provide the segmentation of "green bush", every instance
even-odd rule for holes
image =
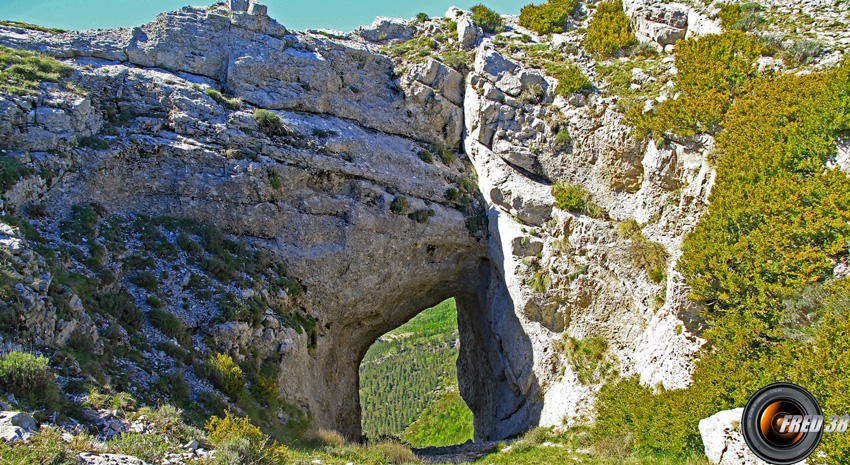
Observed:
[[[241,369],[233,360],[230,356],[218,353],[211,356],[208,362],[213,370],[211,382],[228,395],[233,398],[239,398],[244,394],[246,381]]]
[[[532,30],[540,34],[547,34],[555,32],[562,32],[567,19],[573,14],[575,9],[578,4],[578,0],[548,0],[548,3],[538,6],[531,4],[524,6],[521,10],[519,20],[519,25]]]
[[[637,122],[639,137],[649,132],[659,135],[668,130],[687,135],[708,131],[717,132],[726,113],[735,99],[750,92],[755,82],[757,67],[753,64],[756,58],[766,51],[763,45],[742,32],[733,31],[720,34],[680,40],[677,44],[675,64],[679,71],[676,77],[676,89],[682,94],[678,99],[665,101],[658,107],[656,119],[648,124]],[[640,119],[630,115],[633,122]]]
[[[253,116],[260,128],[267,136],[289,136],[293,134],[293,131],[284,124],[276,114],[270,111],[262,109],[256,109],[253,114]]]
[[[148,314],[148,318],[152,325],[168,337],[176,339],[182,346],[191,346],[191,335],[180,319],[171,314],[154,307]]]
[[[286,447],[272,440],[261,431],[259,427],[252,424],[248,418],[241,418],[234,415],[228,410],[224,419],[214,416],[206,423],[205,428],[208,432],[208,438],[216,447],[216,457],[214,463],[224,465],[248,463],[256,465],[278,465],[282,463],[288,463],[288,451]]]
[[[600,3],[587,29],[587,33],[583,44],[586,50],[600,56],[608,56],[620,49],[636,43],[637,40],[632,30],[629,18],[624,14],[622,0],[617,0]]]
[[[553,76],[559,80],[555,90],[556,94],[566,97],[573,93],[581,92],[592,87],[591,83],[578,67],[574,65],[556,68],[552,70]]]
[[[213,89],[206,89],[204,93],[218,103],[222,105],[227,109],[235,111],[241,109],[241,101],[237,98],[233,98],[231,99],[224,96],[219,92]]]
[[[603,218],[608,214],[600,207],[591,201],[590,193],[586,191],[583,187],[567,182],[559,182],[552,185],[551,191],[555,199],[555,207],[578,214],[585,214],[597,218]]]
[[[500,32],[504,29],[502,17],[494,11],[481,4],[471,7],[472,16],[472,20],[474,24],[482,28],[486,33],[496,33]]]
[[[408,215],[409,218],[414,220],[418,223],[426,223],[430,217],[435,216],[435,211],[431,209],[421,209],[413,212]]]
[[[423,12],[419,12],[416,17],[416,21],[420,23],[424,23],[430,19],[428,15]]]
[[[409,203],[406,197],[402,196],[396,196],[391,203],[390,208],[391,212],[395,214],[400,214],[398,215],[404,214],[409,207]]]
[[[5,192],[17,183],[21,179],[36,173],[34,169],[21,165],[15,157],[3,156],[0,159],[0,192]]]
[[[23,352],[12,351],[0,357],[0,387],[7,392],[33,403],[38,406],[53,409],[57,408],[61,400],[55,374],[50,371],[47,357]]]
[[[843,381],[846,359],[850,354],[850,279],[833,279],[834,256],[846,256],[850,225],[850,179],[843,171],[825,169],[823,164],[835,154],[834,139],[850,129],[850,62],[844,62],[839,68],[819,74],[801,75],[785,74],[751,83],[753,89],[733,102],[724,118],[724,130],[717,135],[717,180],[709,198],[711,207],[685,242],[678,268],[692,290],[691,298],[702,304],[702,314],[709,326],[702,336],[709,342],[696,365],[692,384],[687,389],[654,394],[631,379],[602,389],[597,406],[597,425],[602,435],[625,430],[634,435],[636,449],[651,453],[683,456],[703,448],[697,421],[721,410],[743,406],[755,390],[786,377],[816,393],[824,411],[845,411],[850,403]],[[850,442],[842,435],[826,435],[820,447],[828,456],[823,463],[842,464]]]
[[[424,150],[419,153],[419,155],[420,159],[425,162],[431,164],[429,163],[433,163],[433,156],[429,151],[425,150]]]
[[[457,201],[459,197],[458,189],[454,188],[450,188],[446,191],[445,198],[449,201]]]
[[[563,150],[570,146],[572,141],[571,136],[568,129],[564,128],[559,131],[555,136],[555,146],[559,149]]]

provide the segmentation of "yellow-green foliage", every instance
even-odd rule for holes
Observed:
[[[622,238],[630,240],[629,248],[626,250],[635,267],[646,270],[651,281],[659,283],[666,277],[665,272],[669,255],[664,246],[659,243],[648,240],[643,234],[640,226],[635,220],[631,219],[617,224],[618,233]]]
[[[70,75],[72,71],[71,67],[62,63],[51,57],[38,53],[0,47],[0,93],[24,95],[33,94],[42,82],[59,82],[62,78]]]
[[[472,17],[474,24],[482,28],[485,32],[492,33],[502,32],[503,28],[503,21],[500,15],[493,10],[488,8],[482,4],[471,7]]]
[[[78,463],[76,455],[64,447],[61,431],[54,428],[47,428],[27,442],[19,441],[13,444],[9,444],[4,441],[0,441],[0,462],[10,465],[30,465],[34,464],[45,465],[74,465]]]
[[[742,18],[744,13],[741,5],[737,3],[730,3],[728,4],[724,4],[720,6],[720,11],[719,16],[721,20],[721,24],[724,29],[728,31],[732,30],[734,25]]]
[[[593,337],[581,340],[574,338],[565,335],[561,340],[555,343],[554,347],[557,352],[564,354],[570,367],[581,383],[585,384],[598,382],[616,374],[613,361],[606,355],[608,347],[607,341],[601,337]]]
[[[262,432],[260,428],[252,424],[248,418],[241,418],[234,415],[228,409],[223,419],[216,416],[211,417],[204,427],[208,432],[208,438],[217,448],[216,463],[249,463],[257,465],[276,465],[287,462],[288,456],[288,451],[286,447],[272,440]]]
[[[600,56],[607,56],[624,47],[634,44],[637,40],[632,30],[629,18],[624,14],[622,0],[602,2],[597,6],[596,11],[587,29],[587,34],[584,41],[585,50]]]
[[[0,391],[4,391],[24,399],[41,407],[45,407],[49,409],[57,408],[61,400],[55,374],[50,371],[47,357],[23,352],[13,351],[0,356]]]
[[[540,5],[528,4],[521,9],[519,20],[519,25],[532,30],[540,34],[547,34],[555,32],[563,32],[563,28],[569,16],[572,15],[578,3],[578,0],[548,0],[548,3]]]
[[[591,201],[590,193],[586,191],[583,187],[567,182],[559,182],[551,186],[552,195],[555,197],[555,206],[558,208],[580,214],[586,214],[590,216],[600,218],[608,215],[603,209]]]
[[[702,447],[697,426],[699,419],[728,408],[741,407],[756,390],[785,376],[813,391],[828,414],[850,411],[850,401],[846,389],[846,362],[850,349],[850,279],[833,280],[833,259],[847,257],[850,238],[850,178],[839,170],[826,169],[823,163],[835,153],[834,139],[850,129],[850,61],[827,73],[800,76],[784,75],[756,83],[750,93],[735,101],[725,118],[725,129],[716,137],[719,160],[709,210],[685,243],[678,267],[693,291],[692,298],[702,302],[710,328],[703,333],[711,350],[701,355],[689,389],[653,394],[632,380],[603,389],[598,406],[600,434],[626,427],[634,435],[636,447],[649,451],[683,454]],[[824,463],[842,463],[850,442],[840,435],[825,435],[822,449],[831,455]]]
[[[241,369],[233,360],[230,356],[218,353],[212,356],[209,361],[216,373],[214,379],[219,387],[228,395],[232,397],[238,397],[243,394],[246,381]]]
[[[767,49],[751,37],[738,30],[717,35],[710,35],[682,40],[677,43],[675,62],[678,73],[676,79],[676,90],[682,93],[678,99],[664,101],[657,111],[657,119],[651,123],[637,123],[639,136],[645,135],[651,128],[656,134],[669,130],[682,134],[693,134],[699,132],[717,130],[734,99],[752,90],[757,71],[754,61]]]
[[[561,95],[566,97],[573,93],[580,92],[591,87],[590,81],[581,71],[576,65],[570,65],[565,67],[559,67],[549,70],[558,80],[558,84],[555,90],[557,94]]]

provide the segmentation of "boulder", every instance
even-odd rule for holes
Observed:
[[[416,32],[416,27],[404,20],[400,19],[383,17],[379,16],[373,22],[371,26],[358,28],[353,32],[366,40],[373,42],[380,42],[391,41],[402,42],[413,38]]]
[[[662,45],[674,44],[677,40],[685,38],[687,32],[689,7],[679,3],[657,3],[644,0],[633,1],[624,3],[624,10],[631,19],[635,34],[640,42],[653,42]]]
[[[719,18],[715,19],[710,19],[708,16],[701,14],[695,10],[691,9],[688,13],[688,26],[686,36],[686,38],[699,37],[710,34],[718,34],[722,33],[722,29]]]
[[[469,17],[461,17],[457,22],[458,41],[460,42],[462,48],[467,49],[471,49],[476,46],[483,36],[483,32],[481,28],[475,25]]]
[[[249,0],[229,0],[229,6],[231,11],[238,12],[243,11],[247,11],[249,6]]]
[[[744,408],[721,411],[707,418],[700,420],[699,429],[705,448],[706,455],[711,463],[723,465],[767,465],[765,461],[760,460],[752,453],[744,440],[740,428],[741,420]]]
[[[30,415],[20,412],[8,411],[0,412],[0,437],[8,443],[12,443],[18,441],[26,441],[37,432],[37,426],[35,421]]]

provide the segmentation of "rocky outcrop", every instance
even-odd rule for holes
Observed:
[[[739,464],[752,465],[765,465],[766,463],[755,456],[746,444],[740,429],[743,408],[722,411],[699,421],[699,430],[705,449],[705,453],[708,459],[712,464],[727,465]]]
[[[13,443],[19,441],[25,441],[34,435],[37,431],[37,426],[35,421],[30,415],[21,412],[3,411],[0,414],[0,438],[7,443]]]
[[[457,23],[458,40],[445,38],[457,53],[476,47],[472,71],[465,76],[428,52],[398,66],[377,48],[433,33],[434,26],[382,19],[349,35],[291,32],[268,17],[258,3],[233,0],[229,7],[185,8],[137,28],[52,34],[0,26],[0,45],[46,52],[74,68],[71,79],[83,92],[47,83],[34,96],[0,96],[0,143],[21,163],[35,170],[4,193],[4,207],[11,212],[43,204],[48,220],[38,223],[57,237],[54,219],[67,218],[70,205],[97,203],[108,217],[168,216],[213,225],[231,238],[284,264],[297,293],[228,284],[237,305],[261,296],[266,306],[242,321],[221,321],[222,311],[207,301],[201,311],[171,303],[165,309],[186,326],[198,353],[225,352],[241,363],[253,356],[275,363],[282,399],[308,413],[314,424],[359,439],[358,366],[371,342],[428,307],[455,296],[459,307],[460,352],[458,364],[460,391],[474,414],[477,440],[503,439],[538,425],[571,425],[592,417],[595,394],[608,375],[638,376],[645,385],[675,389],[687,386],[701,344],[699,310],[675,267],[685,235],[693,230],[706,208],[715,173],[706,159],[715,141],[708,135],[636,142],[614,96],[607,94],[590,59],[578,52],[572,58],[599,88],[564,96],[555,95],[557,80],[526,64],[528,56],[487,39],[462,10],[450,9],[446,16]],[[81,297],[58,285],[50,298],[65,297],[69,311],[57,312],[46,303],[52,277],[35,255],[29,256],[19,230],[4,227],[0,241],[14,266],[23,308],[21,321],[38,343],[64,345],[72,334],[82,334],[97,348],[114,318],[90,318]],[[681,4],[635,1],[625,3],[640,38],[664,46],[687,35],[711,33],[716,25],[704,13]],[[561,341],[603,338],[611,371],[580,379]],[[630,253],[635,241],[618,233],[617,222],[627,222],[666,253],[667,259],[653,275]],[[581,187],[594,208],[571,212],[555,208],[551,185],[561,182]],[[169,276],[166,287],[184,293],[191,275]],[[634,86],[652,84],[656,78],[640,70],[630,72]],[[840,141],[835,166],[847,168],[847,144]],[[658,60],[668,77],[674,73],[671,56]],[[576,32],[558,38],[565,49],[576,41]],[[151,349],[145,357],[167,359],[166,353]],[[450,188],[464,199],[450,201]],[[426,155],[447,150],[445,158]]]
[[[236,97],[262,108],[296,110],[329,115],[355,120],[364,126],[384,132],[447,145],[456,148],[460,145],[462,110],[442,96],[434,95],[426,100],[411,97],[417,91],[398,87],[389,58],[371,52],[366,44],[289,32],[269,17],[231,11],[223,7],[214,9],[186,7],[176,12],[161,15],[153,22],[137,28],[94,32],[74,32],[58,35],[28,31],[24,34],[9,28],[0,36],[0,45],[38,51],[62,58],[97,58],[144,67],[165,69],[213,79]],[[409,33],[410,27],[406,25],[402,28]]]

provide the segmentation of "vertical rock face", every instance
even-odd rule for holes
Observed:
[[[298,279],[303,292],[287,304],[317,322],[315,340],[269,322],[261,328],[244,323],[192,321],[189,329],[211,335],[216,350],[237,353],[258,338],[252,350],[280,353],[280,396],[309,412],[315,425],[360,438],[358,365],[374,339],[450,296],[458,299],[461,346],[458,364],[460,391],[474,413],[476,439],[501,439],[538,425],[570,424],[591,413],[596,390],[614,369],[622,375],[638,375],[645,384],[676,388],[688,384],[692,360],[699,348],[698,319],[675,267],[683,237],[698,221],[713,183],[713,171],[704,160],[714,141],[707,137],[647,144],[634,141],[613,101],[594,94],[555,98],[556,80],[498,51],[488,38],[475,51],[474,71],[466,75],[431,57],[407,64],[400,78],[390,58],[376,51],[378,44],[398,43],[423,32],[425,27],[383,18],[343,39],[285,30],[254,3],[231,1],[231,8],[183,8],[137,28],[52,34],[0,27],[0,45],[39,51],[66,60],[85,96],[48,85],[33,97],[0,96],[0,140],[6,149],[24,151],[34,167],[58,173],[50,182],[29,177],[4,194],[6,206],[17,209],[36,199],[61,213],[74,203],[97,202],[110,212],[184,218],[212,224],[237,239],[269,251]],[[662,279],[654,279],[629,255],[633,242],[617,233],[616,220],[646,223],[641,232],[667,252]],[[669,4],[642,10],[648,36],[661,44],[682,36],[687,15]],[[604,338],[607,372],[596,370],[587,379],[564,351],[570,339]],[[554,208],[551,184],[561,180],[582,186],[605,215],[576,214]],[[482,34],[463,11],[450,9],[462,48],[475,47]],[[427,143],[463,149],[469,160],[426,162]],[[281,122],[272,132],[253,117],[254,109],[270,110]],[[475,181],[478,189],[464,203],[447,199],[448,189],[467,190]],[[108,148],[78,147],[84,137],[101,134]],[[568,130],[572,140],[564,147],[552,144],[560,128]],[[33,322],[47,333],[56,334],[55,320]],[[22,298],[38,302],[35,284],[21,291]],[[95,326],[79,317],[87,332]],[[122,124],[115,114],[132,115]]]

